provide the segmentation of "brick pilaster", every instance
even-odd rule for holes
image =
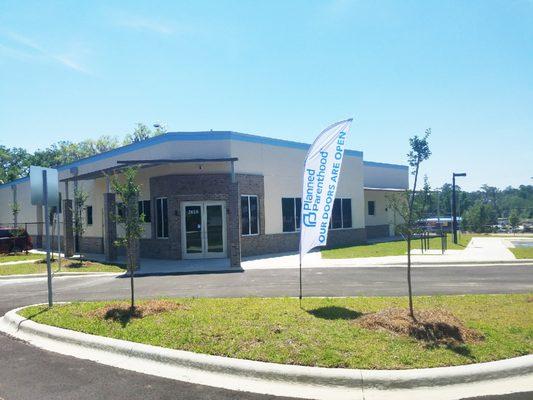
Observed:
[[[231,182],[229,185],[229,215],[227,219],[227,229],[229,229],[229,255],[231,267],[237,268],[241,268],[241,249],[240,204],[240,197],[239,182]]]
[[[73,222],[73,204],[72,200],[66,199],[63,202],[63,218],[64,230],[63,228],[64,236],[64,251],[65,257],[71,257],[74,253],[74,245]]]
[[[104,217],[104,252],[106,261],[115,261],[117,258],[117,246],[116,248],[115,243],[117,236],[116,222],[114,216],[115,214],[116,202],[114,193],[103,193]]]

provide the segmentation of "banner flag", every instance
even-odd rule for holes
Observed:
[[[303,182],[300,235],[300,264],[304,255],[317,246],[325,246],[327,242],[329,224],[333,209],[333,205],[340,176],[346,138],[353,118],[335,123],[323,130],[311,146],[305,160]]]

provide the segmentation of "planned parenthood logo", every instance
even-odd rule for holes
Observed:
[[[306,170],[307,183],[305,196],[303,200],[302,205],[304,212],[302,215],[304,225],[308,227],[316,227],[318,222],[320,230],[319,242],[325,244],[327,237],[327,233],[339,178],[344,150],[344,145],[346,133],[341,131],[337,140],[336,147],[334,152],[329,152],[324,150],[320,152],[319,164],[318,169],[308,168]],[[328,168],[330,173],[328,174]]]

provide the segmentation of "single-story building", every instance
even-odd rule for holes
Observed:
[[[110,184],[110,176],[131,165],[138,167],[138,182],[141,188],[139,210],[145,214],[144,232],[140,244],[141,257],[171,259],[200,258],[229,258],[232,265],[239,265],[241,257],[298,250],[303,164],[309,144],[226,131],[203,132],[174,132],[161,135],[58,167],[62,202],[59,213],[63,249],[68,253],[74,253],[76,244],[83,253],[104,253],[109,260],[116,258],[117,250],[113,243],[121,234],[121,227],[116,224],[112,215],[120,206]],[[408,188],[408,166],[364,161],[362,151],[346,150],[333,211],[328,246],[339,246],[359,243],[371,238],[393,235],[396,216],[387,206],[386,194]],[[15,201],[20,208],[16,223],[25,225],[37,246],[42,245],[43,227],[43,209],[30,204],[30,178],[22,178],[0,186],[0,224],[14,224],[11,206]],[[76,186],[88,194],[84,214],[85,234],[77,241],[72,234],[72,205],[73,193]]]

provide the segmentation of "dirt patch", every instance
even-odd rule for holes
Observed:
[[[168,300],[150,300],[139,303],[134,310],[131,311],[129,303],[125,302],[110,304],[92,311],[87,314],[91,317],[95,317],[108,320],[119,321],[124,323],[133,318],[142,318],[147,316],[160,314],[167,311],[184,310],[188,310],[189,306]]]
[[[356,322],[364,328],[374,330],[385,330],[399,335],[412,337],[419,340],[434,344],[451,344],[474,343],[484,340],[484,336],[479,332],[473,329],[466,327],[462,321],[447,310],[441,309],[420,310],[415,312],[416,322],[412,320],[407,309],[389,308],[379,312],[365,315]]]

